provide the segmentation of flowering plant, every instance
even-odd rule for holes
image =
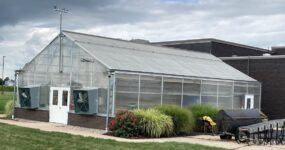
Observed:
[[[115,136],[122,137],[135,137],[139,135],[140,131],[140,127],[138,118],[136,117],[134,113],[126,110],[124,111],[120,111],[117,113],[115,118],[111,121],[109,125],[109,129],[112,131]]]

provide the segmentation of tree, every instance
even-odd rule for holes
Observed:
[[[5,82],[10,80],[9,77],[6,77],[4,80],[4,84]]]
[[[3,83],[3,81],[1,77],[0,79],[0,85],[4,84]]]

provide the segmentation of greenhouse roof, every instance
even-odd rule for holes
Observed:
[[[206,78],[225,79],[232,80],[255,81],[254,79],[228,65],[218,58],[210,54],[206,53],[172,48],[135,43],[128,41],[97,36],[67,31],[63,31],[63,34],[74,42],[103,64],[109,69],[123,71],[150,73],[196,77]]]

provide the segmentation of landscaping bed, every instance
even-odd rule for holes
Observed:
[[[194,106],[187,108],[181,108],[177,106],[171,105],[163,105],[161,106],[157,106],[153,108],[146,109],[142,109],[126,110],[117,112],[116,117],[110,122],[109,126],[110,132],[106,134],[119,137],[130,138],[151,138],[172,137],[192,135],[194,131],[200,131],[200,125],[195,122],[203,116],[210,116],[214,118],[218,111],[218,110],[209,106],[204,106],[200,105]]]

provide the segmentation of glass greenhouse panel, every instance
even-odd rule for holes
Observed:
[[[164,77],[163,80],[164,84],[163,82],[163,94],[172,95],[181,95],[182,93],[182,79],[170,78],[168,78]]]
[[[116,74],[116,88],[117,92],[124,93],[129,93],[133,92],[138,93],[139,91],[139,75],[125,74]]]
[[[233,108],[236,109],[243,109],[244,107],[244,95],[234,95],[234,99]]]
[[[201,86],[200,81],[201,80],[191,80],[187,79],[187,81],[185,78],[183,85],[183,94],[186,95],[200,95]]]
[[[232,96],[228,97],[218,97],[218,108],[223,109],[231,109],[232,107]]]
[[[217,107],[217,97],[215,96],[201,96],[201,104],[206,105],[210,105],[216,107]]]
[[[202,91],[202,96],[217,96],[217,82],[215,81],[204,81],[203,79],[202,85],[202,89],[201,87]]]
[[[116,93],[115,98],[116,98],[115,102],[115,106],[116,110],[115,111],[126,109],[129,109],[138,108],[138,101],[139,83],[139,75],[127,74],[116,74],[116,79],[115,83],[116,87]]]
[[[181,95],[170,95],[164,94],[163,97],[163,104],[166,105],[174,105],[181,106],[181,97],[182,99]]]
[[[209,105],[217,107],[217,91],[218,93],[217,89],[218,91],[217,81],[204,81],[203,79],[202,83],[201,92],[201,104]]]
[[[188,105],[200,104],[200,98],[201,84],[201,80],[188,79],[184,79],[183,84],[183,93],[182,106],[185,107],[190,106]]]
[[[100,89],[98,93],[99,94],[98,97],[99,95],[98,100],[98,113],[101,114],[106,114],[106,110],[107,98],[107,89]],[[112,100],[110,100],[110,101],[109,109],[111,112],[113,104]]]
[[[176,78],[172,78],[164,77],[163,80],[163,104],[170,105],[176,105],[181,106],[182,92],[182,79]]]
[[[151,76],[141,75],[140,82],[141,82],[140,85],[141,83],[140,89],[141,87],[141,93],[146,93],[159,94],[161,93],[162,77],[160,76]]]
[[[234,94],[237,95],[242,95],[247,93],[247,83],[239,82],[235,82],[234,87]]]
[[[126,110],[131,109],[138,108],[138,94],[136,93],[117,93],[119,92],[116,93],[115,108],[116,108],[115,112],[116,112],[120,110]]]
[[[153,107],[159,105],[161,105],[161,94],[145,94],[141,93],[140,97],[140,101],[139,108],[148,108]]]
[[[183,95],[183,101],[182,106],[185,107],[192,106],[190,105],[200,104],[200,96],[185,95]]]
[[[218,108],[225,109],[227,109],[232,108],[233,102],[233,82],[225,82],[219,81],[218,84]]]

